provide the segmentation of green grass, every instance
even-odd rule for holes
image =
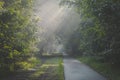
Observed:
[[[64,80],[64,74],[63,63],[63,59],[59,59],[58,64],[57,73],[56,73],[59,77],[60,80]]]
[[[30,68],[34,68],[36,65],[41,63],[40,59],[39,59],[35,57],[32,57],[27,60],[28,61],[17,62],[16,65],[19,65],[21,69],[25,70],[29,70]]]
[[[27,61],[16,62],[15,64],[8,65],[10,69],[11,70],[5,70],[4,68],[0,68],[0,73],[1,71],[0,75],[0,78],[4,78],[8,76],[11,76],[19,72],[20,70],[25,71],[26,71],[33,68],[38,64],[42,64],[41,63],[40,59],[39,59],[35,57],[31,57],[30,59],[29,57]],[[14,68],[17,64],[18,67],[19,65],[18,70],[14,70]],[[14,65],[15,65],[15,66],[14,67]]]
[[[63,63],[63,59],[59,57],[55,58],[53,58],[50,60],[46,62],[51,65],[52,67],[53,65],[54,70],[52,74],[57,76],[59,80],[64,80],[64,74]]]
[[[41,58],[37,58],[33,57],[27,60],[29,61],[25,62],[22,62],[18,64],[22,66],[20,67],[22,67],[26,70],[21,70],[12,75],[7,76],[9,77],[5,77],[2,79],[0,79],[1,80],[12,80],[13,76],[15,80],[19,80],[20,78],[24,78],[26,80],[64,80],[64,73],[63,64],[63,60],[61,56],[57,57],[59,56],[55,57],[57,56],[53,57],[55,56],[47,57],[49,56],[45,57],[45,56]],[[32,63],[34,64],[31,64]]]
[[[42,80],[64,80],[64,76],[63,72],[64,74],[63,69],[63,62],[61,57],[54,57],[50,58],[47,58],[45,59],[43,64],[41,65],[37,71],[32,74],[31,73],[30,80],[38,79],[36,78],[38,78]]]
[[[93,57],[82,57],[78,58],[80,61],[88,65],[92,68],[96,70],[96,71],[100,73],[104,76],[109,80],[120,80],[120,69],[118,67],[114,67],[108,63],[105,63],[101,62]]]

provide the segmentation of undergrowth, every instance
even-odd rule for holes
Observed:
[[[84,63],[88,65],[92,68],[96,70],[98,72],[104,76],[109,80],[120,80],[120,69],[118,67],[114,66],[109,63],[101,62],[94,57],[79,57],[78,59]]]

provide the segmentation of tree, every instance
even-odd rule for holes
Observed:
[[[28,57],[30,52],[30,44],[35,40],[34,35],[34,31],[35,31],[32,21],[31,14],[32,0],[4,0],[0,1],[0,69],[6,71],[12,71],[16,70],[19,62],[27,60]]]
[[[118,0],[78,0],[70,2],[72,1],[70,0],[62,0],[63,2],[71,5],[71,3],[76,7],[77,11],[81,16],[81,22],[79,27],[78,30],[76,30],[74,34],[70,39],[73,39],[71,40],[67,40],[71,42],[66,44],[69,48],[70,46],[72,47],[73,45],[73,44],[77,46],[72,48],[76,48],[75,49],[75,50],[73,53],[72,51],[73,55],[76,50],[79,53],[78,51],[87,53],[87,55],[101,56],[106,60],[113,63],[118,64],[120,63],[120,58],[119,60],[120,54],[119,55],[120,47],[119,45],[120,41],[120,27],[119,29],[120,23],[120,19],[119,21],[120,15],[120,1]],[[71,38],[76,35],[80,35],[77,37]],[[68,44],[72,44],[72,45],[68,45]]]

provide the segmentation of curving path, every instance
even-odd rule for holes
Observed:
[[[86,65],[77,60],[67,56],[68,55],[64,54],[64,66],[65,80],[106,80],[106,78],[105,78],[95,71]]]

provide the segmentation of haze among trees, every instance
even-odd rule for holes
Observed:
[[[77,29],[74,31],[66,41],[64,45],[65,45],[65,50],[66,48],[67,53],[74,55],[85,56],[95,56],[95,57],[100,59],[100,61],[104,62],[108,62],[112,64],[119,65],[120,63],[120,26],[120,1],[118,0],[62,0],[61,5],[66,5],[66,4],[70,6],[74,6],[75,10],[76,11],[80,14],[81,22]],[[64,39],[65,37],[61,38]],[[63,29],[64,31],[64,28]]]
[[[44,37],[40,43],[36,40],[38,38],[35,36],[36,28],[36,21],[32,15],[32,9],[33,1],[35,0],[0,0],[0,71],[3,75],[9,72],[13,72],[19,69],[30,67],[32,67],[30,59],[34,57],[34,53],[36,48],[33,46],[38,46],[40,50],[39,50],[42,55],[43,51],[46,52],[47,49],[46,45],[49,45],[50,48],[52,44],[49,44],[47,40],[51,39],[50,40],[53,44],[55,43],[58,45],[63,45],[64,47],[65,52],[71,55],[78,56],[85,56],[94,57],[101,62],[106,63],[108,63],[115,66],[120,66],[120,1],[118,0],[61,0],[60,6],[61,5],[69,5],[69,7],[74,7],[73,9],[78,13],[79,13],[81,21],[79,25],[80,26],[74,26],[70,28],[71,32],[70,34],[67,33],[67,29],[64,27],[59,28],[52,37],[47,37],[45,40]],[[54,50],[52,49],[48,50],[50,51]]]

